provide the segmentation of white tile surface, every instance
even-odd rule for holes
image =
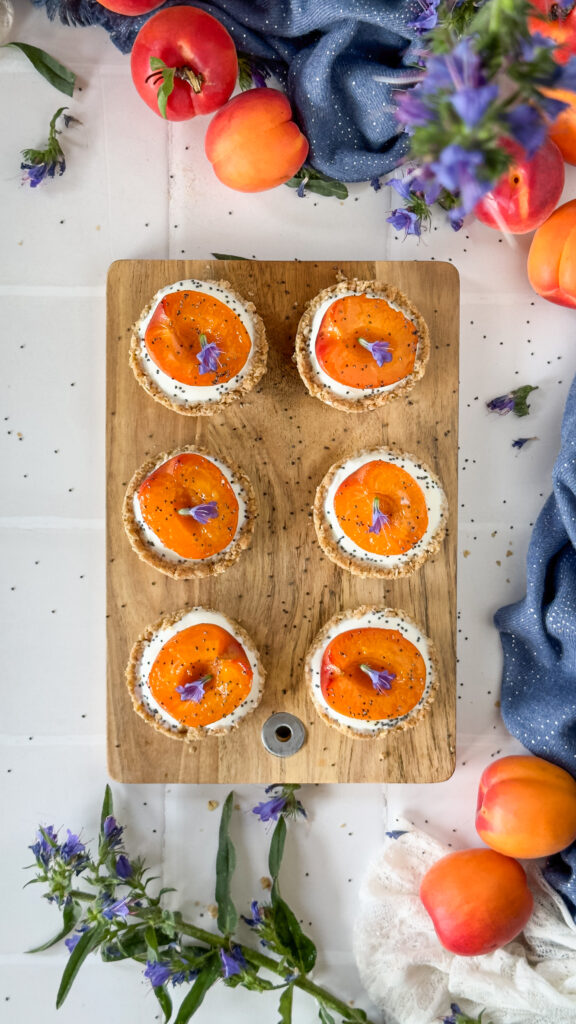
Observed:
[[[107,266],[116,258],[207,257],[212,251],[267,259],[451,259],[460,271],[462,292],[457,769],[451,781],[433,786],[312,786],[301,795],[311,815],[289,837],[281,886],[321,948],[317,979],[364,1006],[350,949],[359,878],[381,843],[383,831],[407,818],[456,846],[475,844],[474,813],[478,776],[491,758],[521,749],[505,732],[497,707],[501,654],[492,616],[497,607],[522,596],[529,530],[549,489],[564,402],[576,365],[573,312],[552,306],[531,293],[524,274],[528,239],[507,240],[477,223],[456,234],[438,220],[422,242],[397,238],[385,219],[396,203],[392,190],[353,186],[348,201],[297,196],[287,187],[252,197],[233,193],[216,182],[203,154],[204,120],[169,127],[142,104],[132,87],[127,61],[98,29],[66,29],[23,1],[17,7],[13,36],[45,47],[78,72],[83,89],[69,105],[84,126],[65,133],[66,175],[33,192],[20,184],[19,151],[40,142],[61,100],[17,53],[0,51],[1,110],[0,201],[3,213],[0,258],[3,372],[0,376],[0,534],[3,712],[0,734],[0,773],[4,818],[0,905],[0,1021],[13,1024],[111,1021],[138,1024],[159,1019],[150,989],[135,965],[103,965],[93,959],[84,967],[66,1006],[57,1013],[53,1000],[67,955],[63,948],[31,959],[22,950],[52,934],[56,916],[34,888],[22,889],[25,865],[38,822],[95,833],[106,775],[104,733],[104,289]],[[213,900],[215,847],[220,809],[209,811],[208,799],[224,800],[227,786],[114,786],[118,818],[126,824],[129,848],[148,857],[165,883],[179,887],[185,912],[212,920],[206,908]],[[238,905],[246,909],[267,872],[262,827],[249,809],[264,796],[260,787],[240,787],[233,833],[241,863],[234,884]],[[199,1023],[233,1018],[238,1024],[274,1021],[277,996],[260,997],[219,987],[198,1014]],[[526,420],[488,414],[485,401],[523,383],[539,384]],[[296,1003],[298,1024],[318,1019],[313,1005],[304,998]],[[519,452],[510,446],[517,436],[539,437]],[[565,199],[575,194],[576,170],[569,171]]]

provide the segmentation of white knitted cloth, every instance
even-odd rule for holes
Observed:
[[[576,928],[561,899],[544,881],[535,863],[524,862],[535,903],[533,914],[521,936],[497,952],[477,957],[459,957],[443,949],[418,895],[420,881],[427,869],[450,850],[423,832],[411,829],[398,838],[387,838],[385,846],[369,868],[361,887],[358,919],[355,926],[354,950],[361,979],[372,1001],[383,1010],[386,1024],[433,1024],[449,1012],[450,1002],[456,1002],[462,1010],[474,1016],[486,1007],[485,1020],[500,1024],[576,1024]]]

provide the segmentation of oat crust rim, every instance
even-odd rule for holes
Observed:
[[[411,575],[432,555],[439,550],[446,534],[448,519],[448,504],[444,488],[439,478],[423,460],[407,451],[391,445],[387,445],[363,449],[338,461],[330,467],[317,489],[313,506],[313,518],[317,539],[323,551],[331,561],[352,574],[364,578],[372,578],[395,579]],[[439,488],[442,497],[439,522],[437,527],[424,548],[400,565],[391,566],[381,565],[368,565],[365,560],[342,551],[334,536],[334,532],[325,515],[325,504],[329,489],[337,473],[352,459],[387,453],[404,457],[423,470]]]
[[[399,609],[370,605],[363,605],[354,609],[340,611],[330,618],[320,629],[306,654],[304,671],[306,686],[316,712],[325,723],[352,738],[364,740],[380,740],[394,734],[407,731],[420,723],[428,713],[435,699],[439,686],[439,663],[434,643],[417,622],[408,613]],[[356,619],[360,619],[367,614],[375,614],[399,619],[415,627],[426,642],[431,670],[423,696],[413,710],[400,722],[394,723],[394,719],[377,732],[371,733],[360,732],[354,726],[336,721],[317,699],[311,666],[314,655],[325,647],[330,631],[342,622],[351,622]]]
[[[230,403],[241,398],[248,392],[255,388],[267,369],[268,345],[265,326],[253,303],[242,296],[229,281],[205,278],[201,282],[205,284],[212,284],[219,288],[227,290],[244,308],[252,317],[254,324],[254,336],[250,367],[244,378],[235,386],[222,393],[221,397],[215,401],[182,403],[177,402],[165,393],[143,367],[138,353],[142,342],[138,325],[158,303],[158,297],[163,288],[158,290],[142,311],[131,329],[129,363],[137,381],[150,396],[162,405],[182,415],[198,416],[214,414]]]
[[[298,326],[295,345],[295,360],[300,375],[309,393],[330,406],[345,412],[363,412],[370,411],[406,395],[424,375],[430,352],[430,334],[426,320],[406,295],[394,285],[379,280],[361,280],[354,278],[341,280],[336,284],[322,290],[307,304]],[[314,315],[323,302],[352,291],[359,294],[368,291],[376,292],[388,301],[396,304],[413,321],[418,333],[418,345],[414,367],[410,374],[400,380],[392,389],[377,393],[370,392],[360,398],[349,398],[337,395],[325,384],[319,380],[311,360],[309,339]]]
[[[172,739],[190,743],[212,736],[225,736],[240,726],[246,717],[256,710],[263,696],[265,677],[265,673],[259,652],[251,638],[243,627],[226,613],[220,612],[226,619],[234,636],[248,649],[254,660],[256,667],[255,675],[258,680],[259,690],[254,704],[243,712],[242,716],[234,723],[222,726],[210,727],[188,727],[183,725],[177,729],[172,729],[148,711],[136,693],[138,682],[138,668],[149,643],[155,634],[176,624],[190,612],[198,610],[215,613],[216,609],[206,607],[195,606],[185,608],[164,616],[146,628],[132,646],[125,674],[125,679],[135,712],[157,731]]]
[[[128,485],[122,507],[122,519],[125,531],[132,548],[141,560],[166,575],[174,579],[198,579],[221,574],[233,565],[251,541],[257,515],[257,502],[251,482],[242,470],[230,468],[225,460],[199,445],[180,446],[169,452],[160,453],[150,458],[135,471]],[[184,559],[178,562],[172,562],[162,558],[144,539],[134,514],[134,497],[141,484],[157,467],[170,459],[184,453],[198,454],[211,460],[217,458],[228,466],[236,482],[243,488],[246,508],[246,516],[230,547],[222,552],[200,561]]]

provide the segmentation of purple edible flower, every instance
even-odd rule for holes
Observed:
[[[370,181],[370,185],[373,189],[376,192],[380,190],[382,186],[379,177],[375,175]]]
[[[277,821],[287,802],[287,796],[281,795],[259,804],[253,808],[253,812],[259,817],[262,822],[267,822],[271,820]]]
[[[390,523],[390,517],[385,513],[380,510],[379,498],[375,497],[373,501],[372,516],[372,522],[368,532],[372,533],[379,534],[382,529]]]
[[[547,126],[542,116],[536,108],[529,104],[520,104],[506,115],[506,121],[513,137],[523,148],[530,159],[545,141],[547,134]]]
[[[176,691],[180,694],[181,701],[192,701],[195,703],[200,703],[204,696],[205,685],[212,679],[212,675],[208,674],[197,680],[192,681],[176,687]]]
[[[368,350],[376,362],[379,367],[392,361],[393,357],[389,345],[388,341],[376,341],[372,343],[361,337],[357,338],[360,345]]]
[[[228,978],[241,973],[247,966],[246,961],[242,953],[240,946],[236,945],[232,947],[231,952],[227,952],[221,948],[219,952],[222,964],[224,978]]]
[[[132,877],[133,873],[133,868],[128,858],[123,853],[117,858],[115,868],[117,877],[124,881]]]
[[[80,940],[82,936],[82,934],[88,931],[88,925],[81,925],[70,937],[66,938],[64,943],[71,954]]]
[[[483,117],[490,105],[498,97],[498,87],[494,85],[486,85],[479,87],[472,87],[461,89],[450,98],[452,105],[464,123],[469,127],[475,127]]]
[[[173,986],[179,985],[184,983],[188,983],[197,977],[198,971],[190,969],[183,969],[172,973],[171,980]]]
[[[442,1019],[442,1024],[458,1024],[456,1017],[456,1015],[463,1015],[462,1011],[457,1003],[452,1003],[450,1007],[451,1013],[450,1015],[446,1016]]]
[[[204,524],[218,517],[218,506],[216,501],[211,501],[206,503],[201,504],[191,507],[186,507],[178,510],[178,514],[184,516],[189,516],[199,523]]]
[[[431,169],[442,186],[452,193],[459,193],[461,206],[460,213],[464,215],[471,212],[478,201],[491,187],[489,182],[480,181],[476,176],[476,170],[482,166],[484,162],[483,154],[477,150],[467,150],[457,144],[451,144],[441,152],[438,160],[431,163]]]
[[[261,908],[257,900],[251,901],[251,909],[252,917],[250,918],[244,915],[241,916],[245,923],[252,927],[257,927],[263,923],[264,919],[261,912]]]
[[[54,178],[56,171],[61,176],[65,171],[66,165],[63,157],[55,161],[46,161],[39,163],[33,164],[22,162],[20,166],[22,170],[26,172],[22,180],[24,184],[28,183],[33,189],[42,183],[46,177]]]
[[[128,903],[128,897],[125,897],[119,900],[114,901],[109,897],[107,897],[102,912],[102,916],[108,920],[113,920],[114,917],[120,917],[124,919],[128,917],[130,913],[130,909]]]
[[[420,236],[421,232],[421,221],[417,214],[406,209],[395,209],[386,220],[393,225],[396,230],[405,230],[405,237],[412,235]]]
[[[524,437],[515,439],[512,443],[512,448],[522,449],[526,444],[530,442],[539,439],[536,437]]]
[[[505,415],[514,410],[515,400],[514,394],[511,392],[505,395],[498,396],[486,403],[488,409],[497,413],[500,415]]]
[[[410,178],[392,178],[386,182],[386,185],[394,188],[397,193],[403,198],[407,200],[412,199],[412,184]]]
[[[61,848],[61,856],[63,861],[68,862],[74,858],[85,853],[85,846],[80,840],[78,836],[74,834],[68,829],[67,832],[67,839]]]
[[[417,127],[429,124],[430,121],[436,119],[436,115],[426,104],[421,97],[422,97],[421,85],[408,90],[396,92],[394,96],[396,104],[395,117],[398,122],[408,127]]]
[[[375,691],[380,694],[387,690],[391,690],[391,683],[396,679],[396,674],[383,669],[378,670],[370,668],[368,665],[363,664],[359,666],[370,678]]]
[[[412,28],[421,34],[430,31],[437,26],[438,18],[437,9],[439,0],[417,0],[421,9],[420,12],[412,21],[408,22],[408,27]]]
[[[217,346],[216,342],[212,342],[208,343],[205,334],[200,334],[200,342],[201,348],[196,357],[200,365],[199,371],[201,375],[209,372],[213,373],[217,372],[219,364],[218,358],[222,350]]]
[[[123,827],[118,825],[117,821],[112,815],[108,815],[103,824],[103,834],[108,846],[112,849],[119,845],[123,832]]]
[[[147,961],[146,969],[144,975],[151,983],[154,988],[163,986],[170,978],[172,973],[171,963],[162,961]]]
[[[52,826],[48,826],[37,830],[37,841],[29,847],[38,861],[46,868],[57,851],[57,846],[51,843],[57,844],[57,834]]]

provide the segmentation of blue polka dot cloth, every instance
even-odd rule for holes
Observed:
[[[295,117],[310,144],[308,162],[318,171],[344,182],[375,180],[397,166],[407,152],[409,142],[394,118],[394,90],[415,83],[422,76],[418,66],[421,44],[416,30],[409,25],[421,12],[420,0],[212,0],[168,0],[161,9],[188,3],[213,15],[229,30],[239,52],[266,63],[289,96]],[[72,26],[99,24],[109,33],[113,43],[124,53],[128,53],[141,26],[157,12],[134,17],[114,14],[90,0],[32,0],[36,6],[45,7],[50,18],[59,17],[63,23]]]
[[[570,389],[563,420],[561,448],[553,470],[553,492],[546,502],[534,526],[527,557],[527,594],[520,602],[499,609],[494,620],[500,632],[504,658],[501,701],[502,715],[507,729],[532,753],[557,764],[576,776],[576,395],[576,378]],[[549,883],[560,892],[576,921],[576,842],[568,850],[549,859],[544,872]]]

